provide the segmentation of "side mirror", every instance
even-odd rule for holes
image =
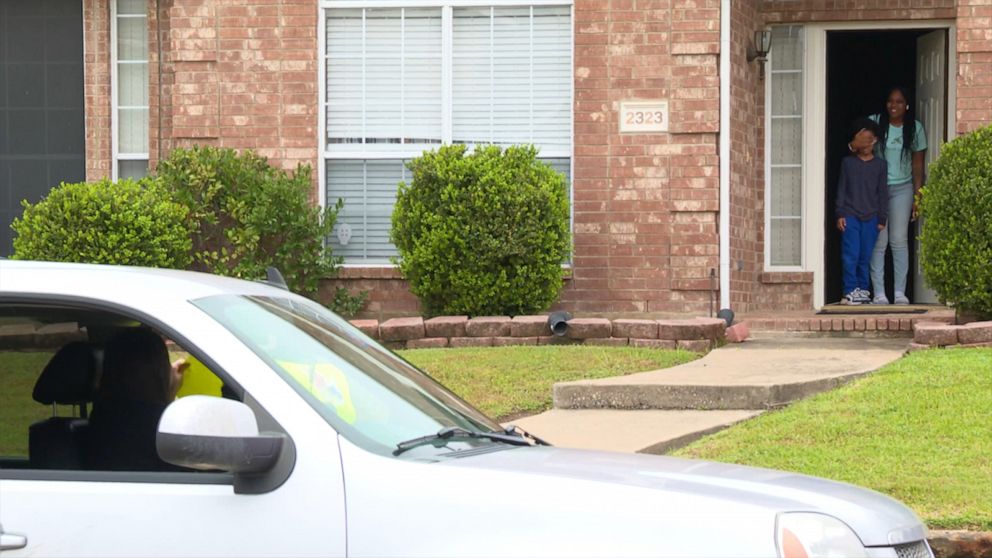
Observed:
[[[175,401],[166,408],[159,422],[156,445],[160,457],[165,461],[172,464],[200,470],[221,470],[236,473],[261,473],[271,470],[279,460],[286,437],[280,434],[259,434],[256,417],[249,407],[241,402],[209,396],[188,396]]]

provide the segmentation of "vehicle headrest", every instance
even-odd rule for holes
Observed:
[[[33,400],[43,404],[73,405],[91,401],[93,396],[97,362],[93,347],[86,342],[71,342],[60,348],[53,356],[43,370],[35,385],[33,392]]]

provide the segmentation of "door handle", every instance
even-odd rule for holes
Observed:
[[[0,551],[13,550],[23,548],[27,545],[27,538],[26,536],[10,533],[5,533],[0,530]]]

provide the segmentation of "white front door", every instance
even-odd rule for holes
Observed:
[[[925,128],[928,147],[925,158],[927,168],[938,156],[945,138],[946,116],[946,108],[945,103],[947,90],[946,63],[946,30],[937,30],[917,38],[917,68],[916,101],[917,116]],[[926,285],[921,266],[919,234],[922,229],[923,219],[919,219],[915,226],[914,241],[917,255],[914,269],[914,286],[913,301],[919,303],[938,303],[936,293]]]

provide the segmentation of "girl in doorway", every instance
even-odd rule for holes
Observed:
[[[884,264],[886,247],[891,247],[893,260],[894,304],[910,304],[905,292],[909,264],[908,237],[909,223],[916,220],[918,195],[923,183],[925,151],[927,147],[926,135],[922,124],[911,116],[910,97],[906,88],[897,86],[888,91],[884,111],[869,117],[879,125],[879,136],[874,148],[876,155],[886,160],[888,167],[887,177],[889,206],[888,211],[888,226],[879,233],[873,252],[870,265],[870,272],[875,304],[889,304],[884,285]],[[869,146],[874,139],[868,130],[860,130],[848,147],[853,154]]]

